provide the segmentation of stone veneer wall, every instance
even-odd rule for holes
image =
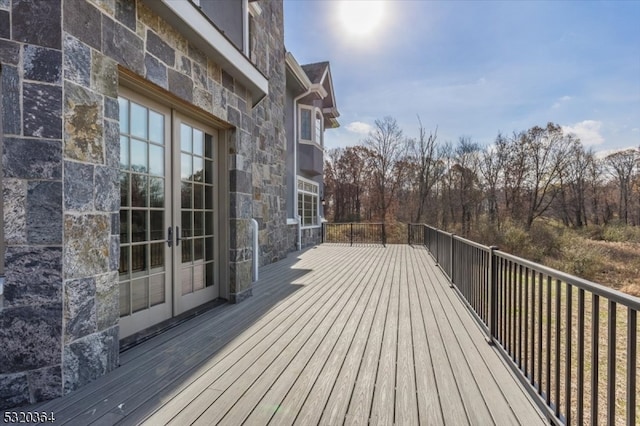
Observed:
[[[259,1],[259,5],[262,9],[262,14],[256,19],[251,18],[250,29],[251,59],[269,80],[269,96],[254,109],[253,116],[255,123],[252,140],[255,151],[251,169],[253,216],[259,223],[260,266],[284,259],[290,251],[287,235],[286,190],[286,132],[284,123],[286,82],[284,36],[284,25],[282,1]]]
[[[0,0],[0,51],[4,138],[3,167],[6,254],[5,261],[6,282],[4,300],[0,310],[0,409],[49,399],[70,392],[118,366],[119,157],[118,88],[118,64],[235,126],[235,130],[227,132],[229,152],[230,247],[229,286],[231,301],[238,301],[251,294],[251,264],[250,217],[256,217],[260,223],[261,264],[281,259],[287,253],[285,196],[284,71],[283,13],[281,0],[261,0],[262,15],[252,20],[252,59],[269,79],[269,96],[252,110],[247,90],[191,44],[175,29],[150,11],[141,0]]]
[[[308,228],[302,230],[301,239],[301,249],[304,249],[313,246],[321,244],[322,240],[322,228]],[[288,230],[288,241],[289,251],[297,251],[298,237],[298,225],[289,225]]]

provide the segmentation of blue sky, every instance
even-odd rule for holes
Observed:
[[[376,118],[395,117],[407,136],[417,135],[418,115],[428,131],[438,129],[438,140],[456,142],[460,136],[467,136],[483,145],[492,143],[498,132],[509,133],[553,121],[579,136],[585,145],[601,152],[640,146],[640,1],[581,2],[538,1],[524,2],[385,0],[382,18],[371,34],[359,37],[349,33],[339,15],[339,0],[285,0],[285,45],[301,64],[330,60],[341,128],[325,133],[326,148],[358,144]]]

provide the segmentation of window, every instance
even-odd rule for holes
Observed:
[[[309,227],[318,226],[319,222],[318,217],[319,193],[319,185],[315,182],[307,180],[302,178],[298,178],[298,214],[300,217],[302,227]]]
[[[316,113],[315,126],[315,136],[314,140],[318,145],[322,146],[322,115],[318,112]]]
[[[318,109],[305,106],[299,106],[299,140],[305,142],[312,142],[322,147],[323,125],[323,115]]]
[[[301,108],[300,111],[300,139],[305,140],[312,141],[311,124],[311,109]]]

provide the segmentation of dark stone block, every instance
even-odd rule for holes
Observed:
[[[119,168],[120,156],[119,122],[104,120],[105,134],[106,165],[110,167]]]
[[[12,5],[12,29],[13,39],[21,42],[56,49],[61,49],[61,0],[45,1],[21,0],[13,0]]]
[[[136,30],[136,16],[135,1],[129,0],[116,0],[115,15],[116,19],[135,32]]]
[[[230,191],[248,193],[252,192],[252,178],[250,174],[244,171],[238,170],[230,170]]]
[[[31,244],[62,244],[62,182],[40,181],[31,181],[28,186],[27,201],[27,242]]]
[[[11,38],[10,35],[10,14],[8,10],[0,10],[0,38],[8,39]]]
[[[240,112],[242,116],[242,122],[241,120],[242,125],[241,128],[246,131],[250,132],[252,127],[253,121],[251,116],[245,113],[240,110]]]
[[[26,374],[18,373],[20,374],[0,375],[0,410],[3,410],[25,405],[30,403],[30,398],[28,380]]]
[[[151,30],[147,30],[147,35],[146,46],[148,51],[169,66],[172,67],[175,65],[175,50]]]
[[[222,70],[222,83],[223,87],[232,92],[234,92],[235,89],[234,78],[224,70]]]
[[[119,210],[120,206],[120,190],[118,169],[107,167],[97,166],[95,172],[94,195],[96,210],[101,211],[114,212]]]
[[[108,329],[102,332],[93,334],[73,342],[64,348],[63,362],[65,374],[64,377],[64,392],[67,393],[76,389],[90,382],[114,369],[117,365],[119,353],[118,328],[117,326]]]
[[[64,339],[67,343],[97,332],[95,297],[96,299],[96,286],[94,278],[86,278],[84,279],[72,280],[65,283],[64,314],[65,324]]]
[[[62,373],[61,364],[51,367],[28,372],[28,378],[33,396],[32,404],[56,398],[62,396]]]
[[[241,116],[240,112],[236,109],[228,105],[227,110],[227,121],[233,125],[237,127],[241,127]]]
[[[72,36],[66,35],[64,41],[64,74],[65,78],[75,83],[85,87],[90,87],[90,82],[91,56],[91,51],[90,47]]]
[[[50,83],[61,83],[62,75],[62,51],[30,45],[25,45],[23,61],[24,79]]]
[[[125,27],[119,24],[107,17],[103,16],[102,23],[103,45],[103,53],[112,58],[129,69],[139,74],[144,74],[144,47],[142,39]]]
[[[31,136],[55,139],[62,139],[62,87],[32,83],[23,83],[23,106],[24,112],[23,123],[25,136]]]
[[[191,79],[187,76],[174,70],[170,69],[168,71],[168,81],[169,91],[182,98],[190,102],[194,101],[193,100],[193,83]]]
[[[151,55],[147,54],[145,57],[145,66],[146,72],[145,77],[150,81],[166,89],[168,87],[167,78],[167,68],[161,62]]]
[[[0,374],[6,374],[41,368],[60,364],[61,358],[62,314],[62,303],[54,303],[44,305],[7,308],[0,311],[0,340],[3,344],[3,349],[0,353]]]
[[[2,86],[2,121],[5,135],[20,135],[22,127],[21,110],[16,106],[20,105],[20,79],[18,69],[11,66],[3,65],[2,72],[0,76],[0,83]]]
[[[96,277],[96,311],[98,330],[101,331],[118,325],[119,317],[119,282],[117,269],[111,273],[102,275]]]
[[[101,50],[102,46],[102,35],[100,30],[102,13],[88,1],[74,1],[72,8],[68,5],[64,9],[64,30],[78,39],[97,50]]]
[[[105,118],[116,120],[120,119],[119,118],[119,105],[117,99],[109,97],[104,97],[104,114]]]
[[[18,65],[20,57],[20,45],[14,42],[6,40],[0,40],[0,60],[3,64],[3,69],[5,65]]]
[[[28,179],[60,179],[62,176],[62,147],[60,141],[11,138],[6,138],[4,147],[3,164],[5,177]]]
[[[64,203],[65,209],[69,210],[82,211],[93,210],[94,206],[93,201],[93,196],[94,166],[86,164],[67,161],[64,164],[65,168],[64,181]]]
[[[36,305],[54,302],[62,300],[62,250],[57,247],[39,247],[11,246],[6,249],[5,260],[6,264],[5,301],[5,306],[12,307],[23,305]]]

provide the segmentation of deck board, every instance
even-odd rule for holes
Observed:
[[[261,280],[254,285],[254,296],[239,305],[222,305],[122,354],[121,368],[64,397],[38,406],[39,410],[54,411],[59,424],[177,424],[248,424],[252,425],[417,424],[545,424],[540,412],[494,348],[488,345],[479,327],[424,248],[401,245],[353,247],[328,244],[290,256],[287,260],[261,268]]]

